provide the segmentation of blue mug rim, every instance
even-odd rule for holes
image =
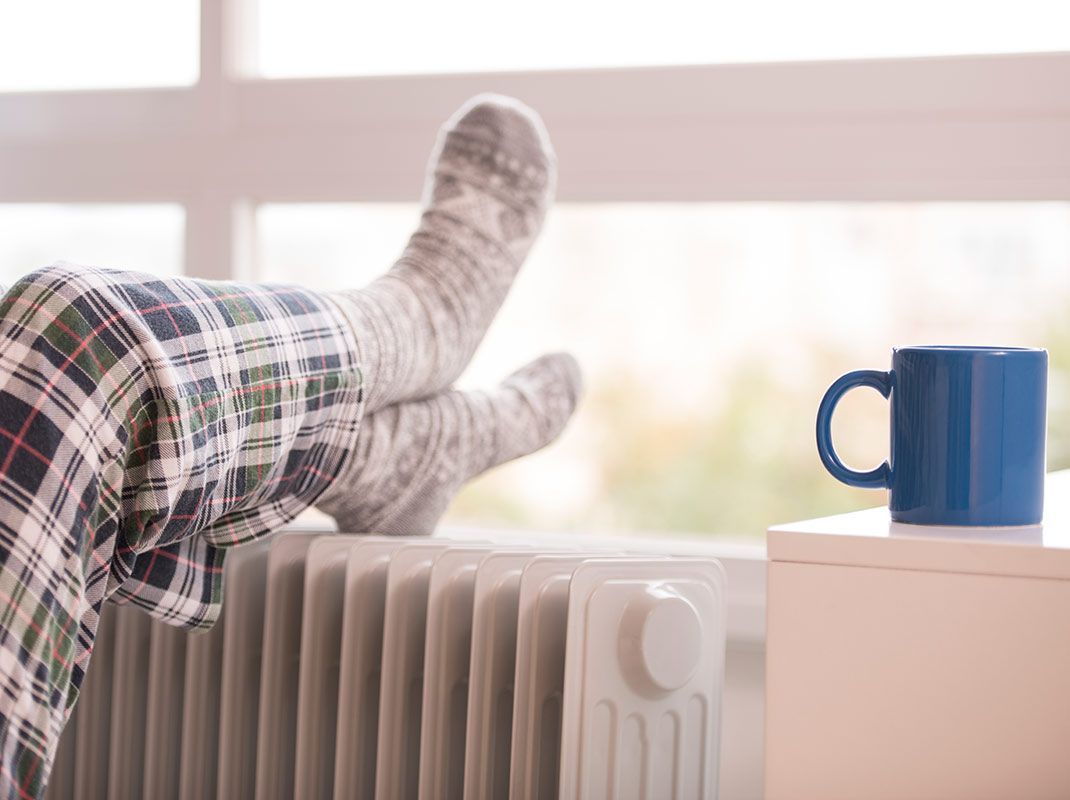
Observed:
[[[952,345],[912,345],[912,346],[893,347],[893,354],[902,352],[911,353],[960,353],[966,355],[993,356],[1007,356],[1017,354],[1047,354],[1047,350],[1042,348],[1011,346]]]

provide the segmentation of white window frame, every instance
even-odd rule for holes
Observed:
[[[1070,53],[422,76],[267,80],[256,77],[252,0],[201,0],[200,80],[193,87],[0,94],[0,202],[173,202],[185,207],[185,273],[213,279],[251,278],[254,253],[253,209],[260,203],[302,201],[416,201],[421,190],[424,165],[439,123],[467,97],[486,90],[518,96],[538,109],[550,129],[560,162],[559,200],[583,202],[646,201],[1070,201]],[[745,643],[763,641],[764,548],[715,545],[730,573],[732,638]]]

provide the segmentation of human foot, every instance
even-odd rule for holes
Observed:
[[[510,376],[494,392],[447,392],[428,399],[391,405],[364,418],[354,454],[349,464],[316,504],[319,509],[333,516],[342,532],[412,535],[430,534],[463,483],[491,468],[535,451],[555,440],[576,408],[581,382],[578,366],[570,355],[545,355]]]
[[[484,94],[471,100],[444,126],[430,164],[421,224],[393,269],[364,289],[334,295],[354,325],[366,387],[366,407],[369,413],[395,402],[433,396],[448,387],[463,371],[501,305],[538,232],[551,199],[555,177],[555,157],[539,117],[516,100]]]

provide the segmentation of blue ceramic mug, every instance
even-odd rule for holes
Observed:
[[[939,346],[893,348],[891,372],[864,370],[844,374],[826,392],[817,415],[817,445],[823,464],[834,477],[850,486],[890,490],[889,507],[894,521],[927,525],[1012,526],[1039,524],[1042,518],[1045,469],[1047,352],[1043,349]],[[848,469],[833,450],[830,421],[838,401],[849,389],[870,386],[890,400],[891,438],[889,460],[867,473]]]

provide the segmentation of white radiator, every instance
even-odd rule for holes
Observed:
[[[48,789],[49,798],[341,798],[481,800],[485,798],[715,798],[717,791],[725,638],[725,584],[720,564],[707,557],[659,555],[659,542],[541,537],[535,541],[395,538],[287,533],[228,554],[223,618],[210,632],[189,634],[156,622],[136,608],[107,604],[82,695],[64,736]]]

